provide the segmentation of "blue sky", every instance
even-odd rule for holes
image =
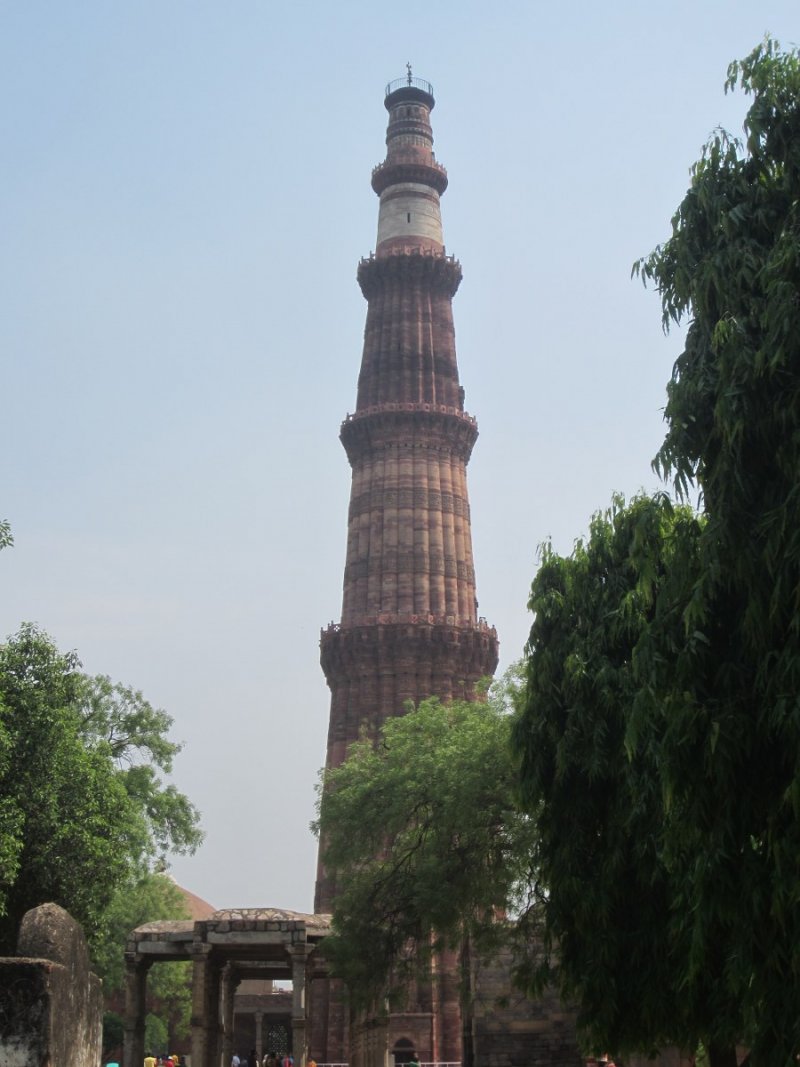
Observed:
[[[746,55],[768,30],[786,46],[797,40],[797,2],[541,3],[406,2],[405,4],[189,2],[0,2],[0,272],[4,385],[0,399],[0,516],[12,522],[16,545],[0,556],[0,636],[33,619],[81,656],[86,668],[135,686],[175,718],[174,736],[186,742],[174,778],[202,810],[208,840],[195,857],[174,862],[177,879],[218,906],[271,905],[306,910],[312,906],[316,845],[308,830],[327,732],[328,694],[318,663],[319,629],[340,615],[349,479],[338,425],[354,404],[366,306],[354,280],[358,260],[374,248],[378,206],[368,178],[384,153],[383,85],[404,73],[406,63],[435,86],[434,146],[451,179],[442,207],[447,248],[463,263],[464,279],[454,304],[461,379],[481,434],[468,470],[480,611],[499,628],[503,667],[520,656],[530,623],[525,604],[540,542],[548,538],[564,553],[613,494],[657,486],[649,465],[663,435],[660,409],[681,335],[662,336],[658,297],[630,278],[631,264],[665,238],[703,142],[719,123],[739,133],[747,98],[722,93],[728,61]]]

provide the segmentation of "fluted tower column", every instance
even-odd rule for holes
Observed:
[[[430,115],[435,102],[430,84],[410,76],[387,87],[385,105],[389,113],[386,160],[373,170],[372,187],[380,199],[376,252],[358,265],[358,280],[368,306],[355,412],[343,422],[340,437],[353,470],[341,622],[322,631],[321,662],[332,695],[326,766],[339,765],[365,721],[374,732],[388,717],[403,714],[405,703],[436,695],[442,699],[473,698],[477,681],[495,671],[499,655],[496,631],[478,617],[466,469],[478,433],[475,419],[465,411],[456,358],[452,301],[461,280],[461,266],[444,248],[439,198],[447,186],[447,171],[435,160]],[[447,1011],[438,1019],[435,989],[430,1003],[417,1005],[417,1023],[430,1011],[430,1036],[412,1037],[422,1060],[460,1060],[460,1035],[445,1034]],[[344,1024],[329,1018],[327,1046],[314,1057],[329,1062],[348,1058],[334,1032]],[[315,910],[329,911],[336,890],[319,866]]]

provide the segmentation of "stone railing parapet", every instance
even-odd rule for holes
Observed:
[[[327,627],[321,628],[321,637],[347,630],[365,626],[388,625],[421,625],[444,626],[462,630],[484,633],[496,638],[496,628],[488,623],[484,616],[475,620],[454,615],[399,613],[381,613],[373,615],[363,615],[357,616],[345,623],[330,622]]]
[[[417,160],[390,158],[375,165],[371,173],[371,186],[378,196],[390,185],[409,182],[418,182],[432,186],[441,196],[448,187],[448,176],[447,169],[435,157],[432,151],[429,160]]]
[[[431,291],[443,293],[452,298],[456,293],[462,277],[461,265],[454,256],[446,254],[444,248],[433,248],[422,245],[404,246],[389,248],[377,255],[373,254],[360,260],[357,270],[357,279],[364,295],[368,300],[392,284],[412,282],[430,286]]]
[[[347,414],[343,424],[350,423],[367,416],[382,414],[388,412],[420,412],[444,414],[457,418],[473,426],[477,426],[477,420],[474,416],[451,405],[445,405],[423,402],[386,402],[381,404],[370,405],[355,412]]]
[[[359,267],[368,267],[375,262],[381,262],[394,257],[401,257],[422,256],[427,258],[438,259],[460,267],[460,264],[454,255],[448,255],[443,247],[441,250],[424,246],[405,246],[392,248],[378,257],[372,252],[366,257],[362,257],[359,263]]]
[[[408,166],[406,167],[426,168],[431,167],[446,177],[448,172],[445,166],[436,160],[435,154],[431,151],[431,161],[426,163],[397,160],[384,160],[374,166],[371,172],[371,177],[373,178],[387,168]]]

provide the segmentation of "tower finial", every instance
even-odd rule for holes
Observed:
[[[408,74],[407,75],[407,83],[410,87],[412,84],[412,67],[409,61],[406,65]]]

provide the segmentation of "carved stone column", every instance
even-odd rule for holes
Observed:
[[[125,1013],[123,1058],[125,1067],[140,1067],[144,1058],[145,1017],[146,1013],[146,982],[150,961],[141,960],[133,953],[125,952]]]
[[[263,1053],[262,1023],[264,1013],[260,1011],[255,1011],[255,1040],[256,1054],[260,1065]]]
[[[306,992],[307,976],[307,959],[314,947],[306,944],[297,944],[289,948],[292,965],[293,998],[292,1007],[292,1049],[296,1067],[306,1067],[308,1053],[307,1040]]]
[[[220,963],[212,957],[211,946],[200,943],[194,946],[191,1029],[192,1033],[192,1067],[219,1067],[220,1053],[219,1041],[220,1037],[219,1017],[220,1013]]]
[[[221,979],[222,989],[221,993],[222,1005],[222,1054],[221,1059],[222,1067],[229,1067],[234,1049],[234,1000],[238,979],[232,965],[228,963],[223,967]]]

